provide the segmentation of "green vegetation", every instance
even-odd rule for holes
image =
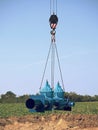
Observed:
[[[75,107],[73,107],[73,109],[72,113],[79,114],[98,114],[98,102],[76,102]]]
[[[25,101],[29,98],[29,95],[25,95],[17,97],[13,92],[9,91],[5,94],[3,94],[1,95],[0,104],[0,117],[18,116],[22,116],[26,115],[31,114],[28,109],[27,109],[25,105]],[[93,96],[85,95],[86,96],[79,95],[73,92],[69,93],[65,93],[65,98],[68,97],[69,97],[70,100],[75,101],[75,106],[73,108],[71,113],[74,114],[98,114],[98,95]],[[53,113],[68,113],[70,112],[62,111],[48,111],[44,113],[32,113],[35,114],[40,115],[45,114],[47,115]]]
[[[69,99],[75,102],[89,102],[98,101],[98,95],[91,96],[89,95],[83,95],[77,94],[74,92],[69,92],[71,93],[65,92],[65,98],[69,97]]]
[[[25,104],[21,103],[0,103],[0,117],[4,117],[13,116],[20,116],[30,114],[30,113],[25,106]]]
[[[17,97],[13,92],[9,91],[7,92],[6,93],[1,95],[0,103],[25,103],[25,102],[29,97],[29,95],[25,95]],[[80,95],[73,92],[67,93],[69,92],[65,92],[65,98],[68,98],[72,101],[77,102],[91,102],[98,101],[98,95],[91,96],[87,95]]]
[[[2,94],[1,96],[0,103],[25,103],[25,102],[29,97],[29,95],[25,95],[17,97],[16,96],[13,92],[9,91],[7,92],[5,93],[7,94]]]
[[[31,115],[32,113],[31,114],[27,108],[26,108],[24,103],[0,103],[0,117],[5,117],[14,116],[18,116]],[[75,114],[98,114],[98,102],[77,102],[73,108],[72,112],[70,113]],[[58,113],[62,113],[67,114],[65,113],[69,113],[71,112],[61,111],[54,111],[50,112],[52,111],[48,111],[44,113],[33,113],[36,114],[43,115],[43,114],[47,115],[45,114]]]

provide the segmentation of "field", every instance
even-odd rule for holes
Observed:
[[[33,113],[35,114],[30,113],[23,103],[19,103],[15,104],[14,103],[10,104],[0,104],[0,130],[19,130],[17,129],[23,130],[27,130],[25,129],[32,130],[79,130],[83,129],[88,130],[98,130],[98,102],[83,102],[81,103],[79,102],[75,104],[75,108],[74,106],[72,112],[60,111],[48,111],[44,113]],[[43,124],[44,122],[44,126]]]
[[[15,103],[9,104],[9,103],[7,104],[0,104],[0,117],[4,117],[15,116],[22,116],[26,115],[31,114],[25,106],[25,104],[21,103],[17,103],[13,104]],[[98,114],[98,102],[79,102],[75,104],[75,108],[74,106],[73,109],[71,113],[74,114]],[[69,113],[65,111],[55,111],[53,112],[49,111],[44,113],[39,113],[39,115],[43,114],[42,115],[54,113],[59,113],[57,114],[62,113]]]

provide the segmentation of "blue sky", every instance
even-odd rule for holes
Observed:
[[[30,94],[37,93],[39,89],[44,68],[48,51],[50,44],[50,29],[48,20],[50,16],[50,1],[48,0],[0,0],[0,94],[5,93],[8,91],[12,91],[18,95],[26,94]],[[65,91],[70,92],[75,92],[79,94],[98,95],[98,0],[58,0],[58,9],[57,11],[59,20],[58,25],[56,31],[56,42],[58,50],[61,66],[65,88]],[[43,84],[43,87],[47,78],[50,81],[50,65],[48,65],[45,76]],[[60,77],[57,65],[55,68],[55,86]]]

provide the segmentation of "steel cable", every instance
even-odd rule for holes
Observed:
[[[52,44],[51,42],[49,49],[48,55],[46,61],[45,67],[42,78],[40,86],[40,90],[41,89],[44,78],[45,73],[47,66],[48,61],[51,49]]]

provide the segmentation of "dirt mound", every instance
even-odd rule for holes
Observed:
[[[98,115],[82,115],[78,114],[80,115],[70,114],[48,114],[50,115],[39,116],[35,115],[31,115],[20,117],[1,118],[0,121],[0,130],[98,130]]]

